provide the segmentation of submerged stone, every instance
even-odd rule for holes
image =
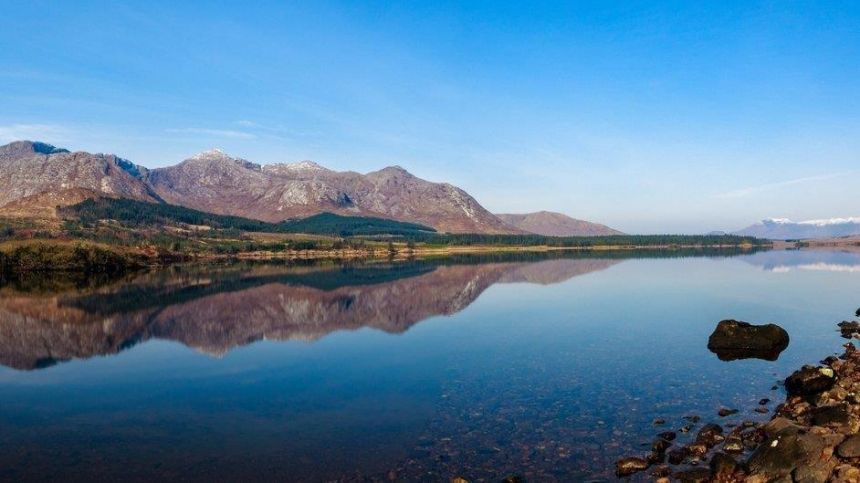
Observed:
[[[666,450],[673,444],[669,440],[662,438],[658,437],[652,444],[652,451],[656,453],[660,453],[661,454],[666,452]]]
[[[620,477],[627,476],[645,470],[649,467],[649,463],[644,459],[636,457],[627,457],[617,461],[616,464],[616,475]]]
[[[702,443],[709,447],[712,447],[724,439],[722,435],[724,430],[717,424],[710,423],[702,427],[696,436],[696,440],[698,443]]]
[[[724,417],[738,413],[740,411],[737,409],[721,408],[718,412],[719,417]]]
[[[668,453],[668,460],[670,464],[676,465],[680,464],[684,461],[687,456],[687,452],[685,448],[679,448],[674,450],[673,450]]]

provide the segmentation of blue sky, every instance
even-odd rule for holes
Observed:
[[[73,149],[115,153],[151,168],[171,164],[212,146],[260,163],[311,159],[334,169],[366,172],[396,163],[423,177],[462,186],[493,212],[521,212],[547,209],[605,223],[629,232],[693,232],[739,228],[764,217],[819,218],[860,214],[860,2],[692,2],[323,2],[133,2],[49,2],[0,0],[5,22],[0,35],[0,143],[19,138],[37,139]]]

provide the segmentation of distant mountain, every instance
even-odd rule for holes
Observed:
[[[767,219],[738,231],[733,234],[778,240],[795,239],[810,239],[829,238],[860,235],[860,218],[838,218],[802,221],[797,222],[784,218]]]
[[[434,183],[418,178],[397,165],[366,174],[333,171],[308,161],[263,166],[213,150],[198,154],[174,166],[150,170],[113,155],[79,152],[73,153],[44,143],[20,141],[0,147],[0,216],[55,216],[55,207],[71,205],[88,198],[106,197],[168,203],[217,214],[234,215],[271,222],[305,217],[325,212],[347,215],[378,217],[430,226],[442,232],[463,233],[521,233],[490,213],[465,191],[446,183]]]
[[[575,219],[560,213],[544,211],[534,213],[520,214],[497,214],[496,216],[509,225],[527,232],[549,236],[595,236],[620,235],[624,233],[601,224]]]

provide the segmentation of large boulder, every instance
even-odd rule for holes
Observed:
[[[828,439],[820,435],[798,431],[792,427],[788,427],[771,437],[757,448],[748,460],[748,467],[751,474],[765,476],[769,482],[788,477],[797,468],[803,468],[821,462],[823,454],[832,454],[832,450],[824,453],[830,447]]]
[[[785,381],[785,386],[787,393],[791,396],[811,396],[829,390],[835,383],[835,375],[832,369],[825,367],[819,367],[807,365],[791,374]]]
[[[779,355],[789,344],[789,335],[784,329],[775,324],[755,325],[735,320],[724,320],[719,322],[716,328],[709,338],[708,343],[708,349],[715,353],[722,360],[728,361],[738,359],[755,358],[773,361],[777,359]]]
[[[854,321],[843,321],[838,324],[842,337],[850,339],[856,335],[860,335],[860,322]]]

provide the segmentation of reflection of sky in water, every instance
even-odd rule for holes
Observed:
[[[436,479],[458,474],[494,479],[514,471],[536,480],[574,480],[607,476],[616,457],[641,452],[657,430],[650,424],[656,416],[668,419],[667,428],[679,426],[682,415],[694,413],[715,421],[719,406],[738,407],[742,413],[729,419],[764,418],[752,411],[761,397],[780,398],[769,388],[801,364],[814,362],[841,348],[835,323],[851,315],[860,303],[860,279],[849,272],[805,270],[776,273],[758,267],[855,266],[857,257],[824,252],[767,252],[733,258],[632,259],[601,264],[581,270],[546,262],[537,272],[523,264],[498,270],[489,266],[423,271],[410,278],[382,282],[363,290],[341,287],[284,291],[268,285],[237,292],[244,301],[279,300],[236,313],[224,321],[282,319],[288,314],[274,309],[337,307],[347,316],[371,296],[391,303],[358,324],[330,331],[310,342],[273,340],[235,345],[217,357],[187,349],[201,343],[198,321],[188,326],[188,318],[221,299],[210,298],[182,313],[177,306],[156,310],[161,325],[149,327],[137,344],[114,355],[96,355],[38,370],[0,369],[0,478],[84,476],[106,478],[238,478],[314,480],[360,474],[414,479],[436,470]],[[749,360],[722,362],[706,349],[707,336],[723,318],[779,323],[791,334],[791,344],[776,362]],[[216,333],[217,341],[245,341],[249,336],[272,339],[285,327],[267,325],[262,332],[246,333],[247,324],[234,324],[228,333]],[[100,322],[100,329],[127,322],[112,314]],[[428,316],[400,329],[419,308]],[[183,320],[164,318],[169,311],[185,314]]]
[[[755,254],[739,257],[754,265],[760,266],[765,270],[777,273],[784,273],[794,270],[827,271],[836,272],[860,272],[860,253],[832,251],[773,251],[769,252],[760,252]]]

